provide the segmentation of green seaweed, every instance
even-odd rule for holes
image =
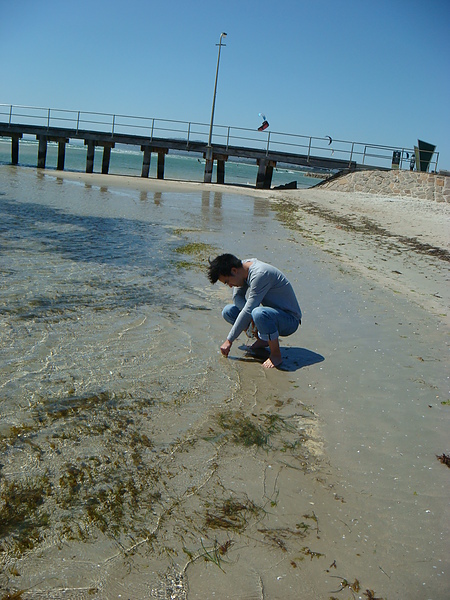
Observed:
[[[273,448],[274,437],[283,432],[295,434],[295,442],[290,442],[284,439],[281,443],[281,450],[294,449],[304,440],[304,436],[299,434],[294,426],[284,418],[277,414],[264,414],[258,417],[254,415],[250,417],[238,411],[220,412],[217,417],[217,421],[219,425],[225,432],[230,433],[234,442],[248,447],[255,446],[266,449]]]
[[[265,447],[268,445],[269,435],[262,427],[243,414],[230,412],[223,412],[218,415],[218,422],[222,429],[226,431],[231,431],[234,441],[247,447],[252,446]]]
[[[3,452],[8,446],[15,446],[19,442],[21,443],[27,440],[29,435],[36,433],[39,429],[38,425],[26,424],[16,426],[11,426],[7,434],[0,437],[0,448]]]
[[[190,256],[192,260],[178,260],[176,264],[177,268],[182,268],[187,269],[191,268],[200,269],[204,269],[209,257],[217,253],[217,248],[211,245],[199,242],[188,242],[174,249],[177,254],[182,254]]]
[[[22,598],[23,594],[28,590],[20,589],[22,590],[18,590],[15,592],[7,592],[6,595],[2,596],[0,600],[22,600]]]
[[[0,483],[0,540],[12,535],[15,541],[16,554],[22,554],[27,550],[32,549],[42,538],[42,531],[49,526],[49,515],[43,508],[45,499],[51,494],[51,485],[47,474],[40,477],[31,478],[19,482],[2,479]]]
[[[213,247],[207,244],[202,243],[198,242],[189,242],[181,246],[176,248],[175,252],[196,256],[209,252]]]

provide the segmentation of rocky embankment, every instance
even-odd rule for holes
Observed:
[[[395,170],[383,171],[368,170],[353,172],[319,184],[321,189],[327,189],[344,192],[361,192],[387,196],[408,197],[439,202],[450,202],[450,177],[438,174]]]

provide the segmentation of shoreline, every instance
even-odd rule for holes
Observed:
[[[44,175],[103,187],[107,185],[146,192],[167,192],[193,193],[199,191],[236,194],[268,199],[284,225],[300,232],[305,239],[333,255],[348,268],[352,269],[388,289],[404,295],[413,302],[434,314],[450,328],[450,293],[447,274],[450,255],[450,204],[417,198],[381,195],[365,192],[344,192],[315,187],[295,190],[261,190],[249,186],[167,180],[144,179],[130,176],[77,173],[45,170]]]

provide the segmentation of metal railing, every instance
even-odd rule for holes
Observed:
[[[213,143],[226,147],[244,147],[264,151],[267,155],[271,152],[279,152],[299,154],[309,157],[331,158],[347,161],[350,167],[352,162],[371,168],[391,168],[394,154],[397,153],[398,169],[409,169],[413,166],[415,158],[414,148],[374,144],[337,139],[333,139],[331,143],[329,138],[271,131],[260,132],[256,130],[232,126],[214,125],[213,134]],[[146,137],[151,141],[155,138],[175,139],[185,141],[187,150],[192,142],[208,142],[209,125],[204,123],[106,113],[34,107],[28,106],[0,104],[0,122],[4,116],[7,124],[36,125],[73,129],[78,132],[86,130],[113,134],[127,134],[133,133]],[[439,152],[433,152],[428,170],[437,171]]]

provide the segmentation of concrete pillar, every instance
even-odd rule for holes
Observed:
[[[111,149],[116,145],[113,143],[104,143],[103,146],[104,146],[103,151],[102,170],[102,174],[108,174],[110,161]]]
[[[40,136],[37,136],[39,141],[38,152],[38,162],[37,167],[40,168],[45,169],[46,158],[47,148],[47,138],[44,136],[38,135]]]
[[[257,175],[256,188],[263,189],[270,189],[272,178],[274,166],[275,167],[277,161],[271,161],[265,158],[259,159],[257,161],[258,166],[259,166]]]
[[[266,159],[257,159],[258,169],[256,184],[256,188],[260,189],[264,189],[265,176],[267,161]]]
[[[224,184],[225,178],[225,161],[220,159],[217,159],[217,183],[222,184]]]
[[[157,178],[160,179],[164,179],[164,175],[165,157],[168,151],[167,149],[158,149],[157,173]]]
[[[212,179],[213,163],[213,159],[212,148],[207,148],[206,155],[205,153],[204,157],[206,160],[205,165],[204,178],[204,182],[207,183],[211,183]]]
[[[276,166],[276,162],[274,161],[269,161],[269,163],[267,164],[264,181],[264,189],[270,189],[271,185],[274,167]]]
[[[57,166],[57,170],[64,170],[65,157],[65,153],[66,139],[59,139],[58,142],[58,155]]]
[[[228,157],[227,155],[214,155],[213,157],[217,162],[217,183],[222,184],[226,183],[225,182],[225,162],[227,161]]]
[[[11,162],[14,166],[18,164],[19,154],[19,139],[23,138],[22,137],[22,134],[14,134],[12,135],[11,144]]]
[[[143,158],[143,163],[142,168],[141,177],[146,178],[150,177],[149,176],[151,159],[151,147],[147,146],[141,146],[141,151],[145,152],[144,153]]]
[[[85,140],[85,145],[87,145],[87,152],[86,169],[86,173],[93,173],[94,166],[95,148],[95,142],[92,140]]]

